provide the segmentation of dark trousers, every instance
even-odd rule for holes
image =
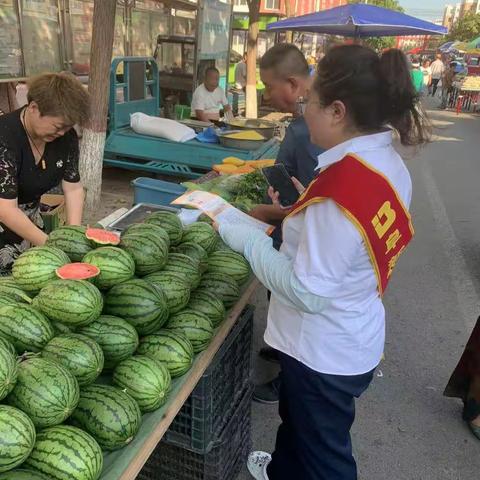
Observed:
[[[369,385],[373,376],[373,371],[359,376],[344,376],[321,374],[307,367],[291,357],[280,352],[281,374],[281,382],[279,412],[282,422],[277,433],[275,449],[267,469],[269,480],[357,480],[356,464],[352,454],[350,431],[355,415],[355,397],[359,397]]]
[[[435,96],[436,92],[438,88],[438,84],[440,80],[441,79],[432,79],[432,96]]]

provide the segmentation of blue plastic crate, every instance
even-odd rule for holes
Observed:
[[[178,184],[166,181],[145,177],[139,177],[132,181],[132,184],[134,188],[134,204],[145,203],[157,205],[170,206],[170,203],[185,192],[186,188]]]

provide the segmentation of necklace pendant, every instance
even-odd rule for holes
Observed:
[[[46,170],[46,164],[45,159],[42,158],[41,161],[42,170]]]

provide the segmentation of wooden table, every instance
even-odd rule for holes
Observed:
[[[129,445],[120,450],[104,454],[104,468],[102,473],[101,480],[134,480],[165,433],[186,400],[189,396],[237,321],[239,317],[259,283],[253,276],[252,279],[244,289],[240,298],[228,313],[227,318],[219,327],[208,348],[196,356],[191,369],[183,376],[172,381],[172,388],[166,404],[161,408],[153,412],[144,415],[139,433]]]

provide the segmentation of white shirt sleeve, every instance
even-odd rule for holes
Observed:
[[[333,200],[329,199],[323,202],[311,205],[306,208],[304,225],[309,226],[301,231],[299,246],[294,262],[294,272],[307,290],[316,295],[324,297],[335,297],[354,261],[362,251],[363,245],[363,240],[359,232],[352,222],[345,216]]]
[[[229,104],[227,99],[226,96],[225,91],[223,89],[219,89],[221,90],[221,101],[223,106],[225,106]]]
[[[192,97],[191,108],[192,112],[196,111],[197,110],[205,110],[205,107],[204,98],[202,94],[201,87],[200,85],[194,92]]]

